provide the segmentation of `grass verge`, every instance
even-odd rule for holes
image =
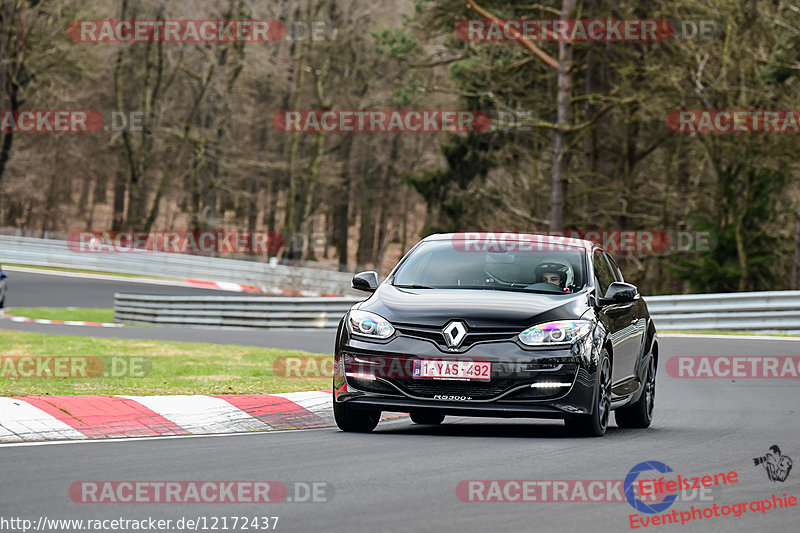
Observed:
[[[103,394],[151,395],[156,394],[264,394],[327,389],[331,387],[331,378],[323,375],[319,377],[288,377],[273,372],[272,364],[280,357],[308,357],[313,355],[304,351],[198,343],[96,338],[7,331],[0,331],[0,396]],[[78,357],[93,361],[102,358],[108,370],[112,361],[119,369],[136,362],[137,369],[144,369],[144,376],[97,377],[8,377],[20,372],[19,357]]]
[[[114,322],[113,317],[114,313],[113,309],[77,308],[73,307],[59,308],[48,308],[27,307],[8,309],[8,314],[13,316],[52,320],[78,321],[108,323]]]

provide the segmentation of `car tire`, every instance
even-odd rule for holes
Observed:
[[[372,431],[377,425],[380,419],[381,411],[361,410],[354,409],[345,403],[336,402],[334,398],[333,406],[334,417],[337,425],[342,431],[349,432],[367,433]]]
[[[621,428],[645,428],[649,427],[651,423],[655,397],[655,359],[651,356],[646,372],[644,387],[645,387],[637,401],[630,405],[616,410],[615,413],[616,425]]]
[[[606,432],[610,416],[611,380],[611,363],[607,352],[604,348],[600,354],[597,369],[597,374],[593,409],[591,415],[580,415],[565,420],[565,425],[570,432],[578,436],[591,437],[602,437]]]
[[[439,425],[444,421],[445,415],[440,412],[431,410],[427,410],[425,411],[413,411],[409,413],[411,421],[416,424],[425,425]]]

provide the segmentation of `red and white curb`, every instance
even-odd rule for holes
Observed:
[[[100,395],[0,397],[0,442],[82,439],[235,433],[242,432],[326,427],[334,424],[332,409],[332,393],[328,391],[310,391],[281,394],[261,395],[188,395],[150,396]]]
[[[1,317],[14,322],[21,322],[41,324],[49,324],[73,326],[84,326],[107,327],[123,327],[125,324],[109,323],[104,323],[80,321],[48,320],[50,319],[37,319],[26,317],[21,317],[5,314]]]
[[[202,280],[188,279],[184,279],[183,282],[193,286],[204,288],[223,290],[233,292],[254,292],[258,293],[262,291],[258,286],[246,285],[230,282],[219,282]]]
[[[264,294],[272,294],[278,296],[305,297],[339,297],[340,295],[328,293],[321,293],[313,291],[298,290],[274,288],[264,290]]]
[[[268,294],[280,296],[329,297],[335,297],[340,295],[311,291],[287,289],[283,289],[274,287],[265,289],[261,289],[260,287],[251,285],[246,285],[230,282],[220,282],[190,279],[184,279],[183,282],[193,286],[211,289],[223,290],[233,292],[247,292]]]

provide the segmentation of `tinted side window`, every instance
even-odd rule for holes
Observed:
[[[610,284],[614,281],[614,277],[608,263],[605,259],[602,252],[596,251],[593,255],[594,273],[599,291],[599,296],[604,296]]]
[[[623,282],[624,280],[621,271],[613,258],[609,253],[604,253],[611,267],[612,272],[614,275],[616,281]]]

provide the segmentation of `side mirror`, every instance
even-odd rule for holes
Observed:
[[[613,282],[609,287],[604,297],[599,299],[599,305],[603,306],[608,305],[633,302],[639,295],[638,290],[636,286],[625,282]]]
[[[6,279],[8,277],[4,272],[0,272],[0,280]]]
[[[378,275],[376,271],[365,271],[355,275],[352,280],[352,288],[368,292],[374,292],[378,286]]]

